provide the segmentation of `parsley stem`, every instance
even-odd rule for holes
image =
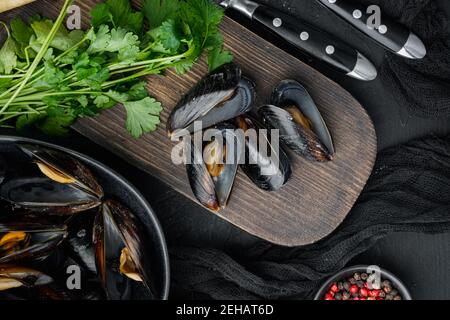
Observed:
[[[174,56],[162,58],[158,58],[154,59],[141,61],[133,63],[129,65],[126,66],[128,67],[147,66],[154,63],[165,62],[170,62],[174,60],[178,60],[186,57],[190,55],[192,48],[190,48],[185,52],[181,54]],[[115,64],[110,67],[110,71],[119,70],[125,66],[119,64]]]
[[[3,106],[0,110],[1,115],[9,106],[20,93],[30,79],[36,69],[46,53],[50,45],[61,25],[67,13],[68,8],[72,4],[74,0],[66,0],[60,13],[57,19],[36,57],[27,72],[23,80],[12,96],[10,98]]]

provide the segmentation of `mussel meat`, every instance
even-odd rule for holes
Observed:
[[[35,145],[24,145],[17,145],[23,152],[29,156],[36,164],[42,173],[50,179],[61,184],[68,184],[82,190],[87,193],[100,199],[105,195],[102,188],[90,170],[79,161],[67,154],[47,148]]]
[[[35,231],[30,231],[25,228],[19,229],[15,227],[15,230],[2,233],[0,233],[0,264],[4,264],[15,263],[19,261],[34,261],[45,258],[53,252],[62,242],[65,238],[67,234],[64,229],[56,230],[49,230],[37,232]]]
[[[130,293],[130,286],[137,286],[142,288],[148,298],[156,298],[155,291],[151,274],[152,267],[145,239],[139,223],[132,213],[122,205],[115,201],[111,200],[106,200],[102,206],[102,210],[98,213],[94,222],[94,227],[93,234],[96,253],[96,261],[97,269],[108,298],[113,300],[120,299],[125,299]]]
[[[23,287],[33,287],[38,286],[47,285],[53,282],[53,279],[47,275],[37,270],[29,268],[19,266],[7,265],[0,265],[0,291]]]
[[[292,174],[290,159],[281,147],[276,150],[271,142],[270,133],[265,134],[261,129],[267,129],[255,119],[249,116],[242,116],[236,119],[237,125],[245,134],[245,163],[240,165],[248,177],[252,180],[255,185],[264,190],[269,191],[274,191],[278,190],[287,183]]]
[[[200,147],[191,142],[190,147],[190,160],[186,167],[190,184],[194,194],[201,204],[212,211],[218,211],[225,208],[231,195],[238,167],[242,156],[243,149],[241,142],[235,134],[236,126],[227,123],[223,123],[215,127],[217,136],[212,137],[211,141],[204,143]]]
[[[174,137],[183,136],[193,132],[205,129],[234,118],[247,112],[252,108],[255,98],[255,86],[253,82],[242,76],[240,67],[233,63],[222,66],[218,69],[204,78],[184,96],[171,113],[167,125],[167,129],[170,137]],[[194,126],[194,122],[198,122],[202,124],[198,128]]]
[[[278,129],[281,141],[289,148],[299,155],[313,161],[325,162],[333,159],[334,151],[334,145],[329,131],[320,113],[311,97],[303,86],[292,80],[285,80],[273,92],[270,105],[263,106],[258,111],[266,125],[272,129]]]

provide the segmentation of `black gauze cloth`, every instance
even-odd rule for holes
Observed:
[[[170,248],[172,275],[172,295],[178,298],[245,299],[270,299],[311,298],[323,281],[344,267],[351,259],[370,248],[378,240],[393,232],[412,232],[435,233],[450,231],[450,136],[445,138],[432,137],[422,140],[414,141],[403,146],[392,148],[380,153],[373,172],[367,185],[356,204],[342,225],[329,237],[315,244],[297,248],[287,248],[273,245],[263,241],[240,255],[231,255],[213,248],[190,248],[184,247]]]
[[[386,55],[381,66],[378,66],[379,77],[383,82],[385,88],[395,96],[398,104],[412,116],[427,118],[450,116],[450,34],[447,19],[444,12],[439,8],[435,0],[357,0],[363,5],[379,5],[382,11],[382,16],[386,15],[408,27],[422,39],[427,49],[427,55],[424,59],[418,60],[407,59],[386,51]],[[308,10],[308,6],[315,7],[308,12],[312,15],[320,14],[321,10],[328,10],[311,0],[258,0],[258,2],[277,8],[302,19],[302,13]],[[363,36],[360,44],[350,43],[350,45],[356,45],[358,49],[364,49],[363,42],[372,42],[370,38]],[[340,23],[340,19],[331,14],[331,19]],[[316,23],[313,17],[311,23]],[[371,58],[369,52],[367,57]]]

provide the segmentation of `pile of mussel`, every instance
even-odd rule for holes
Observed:
[[[151,272],[152,268],[146,235],[141,228],[141,224],[132,212],[117,201],[105,198],[102,187],[92,173],[83,163],[63,152],[36,145],[17,145],[19,154],[23,156],[23,160],[11,159],[7,153],[0,157],[0,299],[53,299],[57,300],[76,299],[157,299]]]
[[[185,150],[187,173],[193,193],[201,204],[212,211],[219,211],[227,206],[232,191],[238,167],[242,169],[258,188],[268,191],[277,191],[287,183],[292,174],[291,157],[295,154],[312,161],[323,162],[332,161],[335,153],[333,142],[327,126],[313,100],[304,87],[292,80],[283,81],[274,89],[269,104],[255,109],[256,95],[256,88],[254,83],[242,74],[240,67],[233,63],[229,63],[206,76],[182,98],[170,115],[167,124],[167,131],[172,140],[182,139],[185,145],[190,145]],[[201,144],[195,142],[195,134],[212,128],[221,134],[204,139]],[[275,147],[272,133],[274,128],[277,133],[277,143],[280,147]],[[253,140],[250,132],[260,132]]]

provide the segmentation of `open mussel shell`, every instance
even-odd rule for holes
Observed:
[[[248,177],[252,180],[255,185],[264,190],[269,191],[274,191],[278,190],[286,184],[290,178],[292,174],[291,164],[288,156],[281,147],[275,148],[271,141],[270,135],[268,131],[260,131],[267,129],[253,117],[247,116],[242,116],[236,119],[237,126],[245,133],[245,163],[241,164],[241,167]]]
[[[13,224],[9,230],[2,229],[0,233],[0,264],[16,263],[19,261],[31,261],[42,260],[51,254],[63,241],[67,235],[65,228],[57,229],[52,229],[42,226],[40,231],[35,231],[33,224],[30,229],[26,225],[22,225],[20,228]]]
[[[5,160],[0,154],[0,184],[4,181],[7,169],[7,165]]]
[[[312,98],[304,87],[297,82],[292,80],[286,80],[274,89],[271,99],[271,105],[262,106],[258,111],[263,119],[265,124],[270,128],[279,130],[280,138],[284,144],[296,153],[310,160],[322,162],[332,160],[335,152],[334,145],[328,128],[324,120]]]
[[[127,299],[132,293],[133,287],[138,286],[137,290],[143,290],[147,299],[156,299],[151,272],[152,268],[145,236],[136,218],[127,208],[115,201],[111,200],[106,200],[103,205],[101,212],[98,213],[94,222],[94,229],[93,233],[94,243],[96,250],[96,266],[108,298],[112,300]],[[126,267],[122,265],[124,258],[133,262]]]
[[[218,211],[225,208],[229,200],[233,187],[237,171],[243,152],[243,148],[241,140],[236,135],[236,126],[225,123],[215,127],[211,141],[204,143],[200,147],[193,143],[190,144],[190,160],[186,167],[188,176],[192,191],[200,203],[207,208],[213,211]]]
[[[8,181],[0,186],[0,197],[15,206],[33,211],[45,213],[52,215],[70,215],[97,207],[101,204],[101,200],[97,197],[80,189],[76,186],[71,184],[63,184],[44,177],[30,177],[28,178],[15,178]]]
[[[62,152],[35,145],[21,144],[17,146],[36,163],[40,171],[50,179],[62,184],[70,184],[100,199],[104,196],[103,190],[89,169],[79,161],[68,155]]]
[[[68,232],[67,240],[65,242],[65,247],[67,248],[68,254],[75,262],[93,274],[97,274],[95,255],[95,247],[93,241],[93,227],[97,212],[88,212],[74,216],[68,224],[67,228]]]
[[[15,288],[26,287],[30,288],[31,287],[47,285],[53,282],[53,279],[49,276],[37,270],[29,268],[19,266],[9,265],[0,265],[0,291],[10,290]]]
[[[223,66],[204,78],[181,99],[170,115],[167,126],[168,134],[172,137],[182,136],[211,127],[217,124],[227,121],[247,112],[252,108],[255,98],[255,84],[250,80],[241,76],[241,69],[236,65],[231,63]],[[199,127],[194,126],[194,122],[202,123]]]

